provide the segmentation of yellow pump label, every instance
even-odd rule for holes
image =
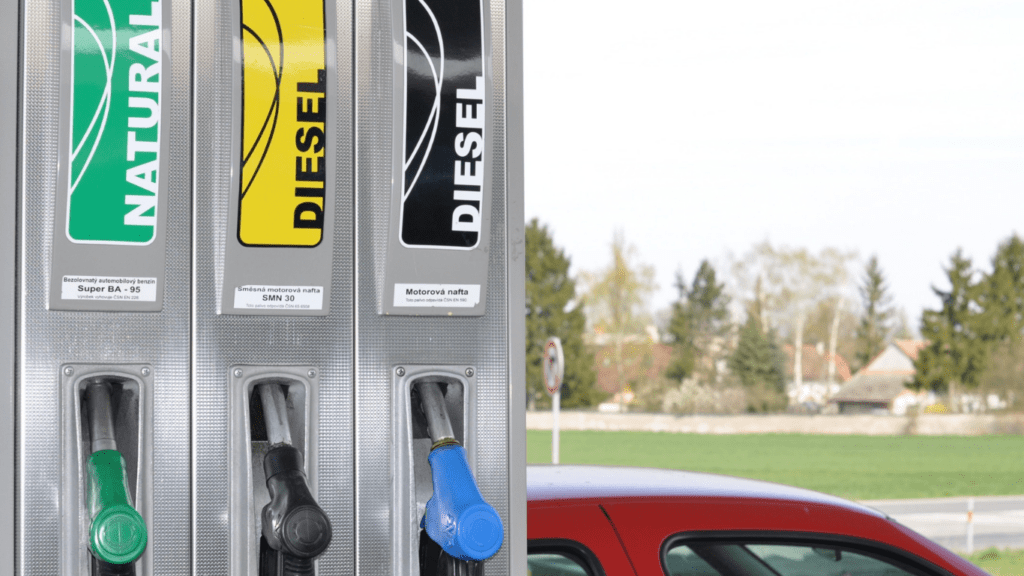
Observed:
[[[241,36],[243,40],[241,170],[239,197],[238,240],[246,246],[278,246],[313,247],[321,243],[325,218],[326,160],[326,105],[325,21],[323,0],[241,0]]]

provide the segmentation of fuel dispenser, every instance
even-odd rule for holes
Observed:
[[[447,2],[408,0],[381,2],[356,0],[355,55],[355,355],[355,570],[366,574],[525,574],[525,407],[521,399],[525,365],[521,99],[521,5],[517,2],[462,0]]]
[[[193,441],[194,522],[192,556],[195,576],[297,576],[351,573],[354,550],[353,471],[353,239],[352,89],[351,4],[321,0],[198,0],[194,1],[196,56],[195,174]]]
[[[0,504],[0,573],[27,575],[239,576],[513,574],[525,572],[524,273],[522,187],[521,5],[519,0],[192,0],[1,0],[18,32],[1,36],[0,70],[19,80],[0,87],[0,209],[14,241],[0,243],[0,264],[15,272],[0,285],[0,388],[0,419],[15,442],[0,446],[0,494],[10,487],[11,505]]]
[[[181,0],[5,0],[3,25],[17,28],[3,35],[4,86],[0,90],[0,112],[18,111],[18,126],[0,131],[3,189],[5,226],[17,240],[3,242],[5,277],[15,281],[13,293],[1,292],[4,305],[15,311],[13,323],[1,322],[0,346],[18,362],[1,386],[13,388],[0,419],[11,424],[15,460],[0,464],[13,470],[11,502],[0,503],[0,572],[26,576],[79,576],[189,574],[190,469],[191,135],[191,4]]]

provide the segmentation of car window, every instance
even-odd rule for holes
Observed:
[[[884,560],[842,547],[788,544],[739,543],[735,541],[717,543],[703,541],[671,546],[664,555],[664,565],[668,576],[920,576],[921,572],[911,571]]]
[[[879,560],[847,550],[816,548],[808,546],[761,545],[747,545],[747,549],[783,576],[911,576],[911,573]]]
[[[665,562],[669,576],[721,576],[719,573],[687,546],[677,546],[669,550],[666,555]]]
[[[529,553],[527,557],[527,576],[591,576],[582,563],[568,556],[557,553]]]

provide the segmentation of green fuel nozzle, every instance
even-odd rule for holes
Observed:
[[[113,432],[113,422],[109,384],[102,382],[88,384],[86,391],[86,399],[91,437],[92,451],[87,468],[86,502],[91,520],[89,538],[91,552],[101,561],[112,564],[127,564],[135,561],[145,549],[148,538],[146,526],[142,517],[132,505],[128,484],[125,460],[117,450]]]

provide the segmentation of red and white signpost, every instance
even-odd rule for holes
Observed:
[[[559,337],[551,337],[547,342],[544,349],[543,367],[546,389],[552,397],[553,422],[552,433],[552,464],[559,464],[559,423],[560,401],[560,391],[564,374],[564,358],[561,343]]]

